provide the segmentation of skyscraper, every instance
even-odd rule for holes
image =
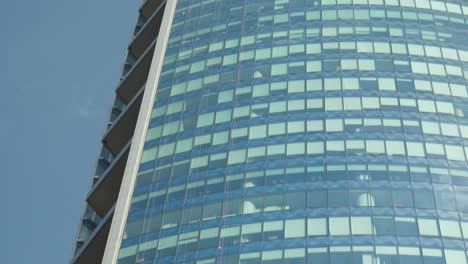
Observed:
[[[147,0],[142,7],[136,35],[131,43],[124,76],[117,89],[116,116],[103,140],[103,148],[78,237],[74,263],[173,263],[195,264],[218,263],[324,263],[385,264],[430,263],[465,264],[468,234],[468,96],[466,79],[468,75],[468,4],[463,1],[395,0],[191,0],[167,1]],[[123,112],[117,105],[125,105]]]

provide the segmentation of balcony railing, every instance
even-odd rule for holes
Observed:
[[[80,264],[101,263],[102,258],[104,253],[105,247],[110,229],[111,224],[114,211],[113,207],[106,215],[102,220],[99,225],[97,225],[91,234],[87,239],[80,241],[79,239],[77,243],[81,243],[81,247],[77,248],[76,253],[71,262],[71,263],[76,264]]]
[[[135,35],[128,48],[130,54],[136,58],[139,58],[143,54],[146,49],[157,37],[159,33],[159,29],[162,22],[163,14],[165,4],[164,0],[157,8],[148,20],[143,26],[140,30],[137,35]]]
[[[148,18],[152,15],[164,0],[148,0],[144,2],[140,8],[140,14]]]
[[[136,36],[144,25],[145,25],[148,19],[147,18],[140,14],[138,17],[138,19],[134,29],[133,36]]]
[[[96,183],[90,191],[87,196],[87,202],[98,214],[102,216],[106,214],[115,203],[117,199],[127,160],[131,142],[129,141],[119,155],[115,158],[113,162]]]
[[[131,70],[124,76],[122,78],[120,82],[116,91],[118,95],[124,102],[128,102],[132,100],[140,88],[146,82],[151,64],[153,54],[155,46],[156,40],[154,40],[141,57],[135,64]]]
[[[122,149],[127,143],[132,136],[135,128],[138,115],[143,95],[143,88],[141,88],[130,103],[128,105],[125,110],[113,123],[108,129],[103,137],[103,141],[104,145],[108,148],[110,152],[116,155],[121,152]]]

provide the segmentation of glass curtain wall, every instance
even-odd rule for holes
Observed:
[[[468,236],[468,96],[466,78],[468,74],[468,5],[467,1],[385,0],[179,0],[177,6],[156,96],[119,256],[119,264],[142,263],[182,263],[186,264],[239,263],[426,264],[466,264],[466,243]]]

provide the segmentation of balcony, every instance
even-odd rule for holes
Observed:
[[[111,224],[114,211],[114,208],[112,208],[103,219],[100,223],[94,230],[90,237],[85,241],[78,241],[78,243],[84,243],[72,259],[71,263],[78,264],[101,263],[110,229]]]
[[[141,57],[137,61],[133,67],[121,80],[116,91],[119,97],[126,103],[130,102],[135,96],[138,91],[145,83],[147,79],[154,51],[156,40],[154,40]]]
[[[144,88],[141,88],[125,109],[118,118],[114,120],[114,121],[105,134],[102,141],[109,151],[115,155],[119,154],[124,147],[129,141],[133,134],[138,116],[143,95]]]
[[[146,22],[133,39],[128,49],[131,54],[136,58],[140,57],[151,43],[153,41],[157,38],[162,20],[165,3],[164,0],[157,8],[157,9]],[[155,2],[154,0],[150,2]]]
[[[76,246],[74,250],[75,254],[82,248],[84,244],[89,238],[91,236],[98,225],[100,219],[96,219],[99,221],[97,223],[95,218],[94,221],[92,218],[84,216],[81,223],[79,234],[79,236],[75,242],[76,242]]]
[[[124,66],[122,70],[121,76],[122,76],[121,80],[131,71],[135,64],[136,64],[137,60],[132,54],[133,53],[127,52],[127,55]]]
[[[165,0],[148,0],[144,2],[140,8],[140,12],[144,17],[148,18],[154,14],[157,9]]]
[[[109,120],[107,129],[111,126],[118,117],[124,112],[126,107],[127,107],[123,101],[117,96],[116,97],[114,101],[114,104],[112,108]]]
[[[121,152],[114,160],[114,161],[99,179],[93,187],[88,194],[86,199],[89,205],[101,216],[105,215],[112,207],[116,203],[118,196],[127,160],[131,143],[130,140]]]
[[[133,36],[136,36],[144,25],[147,23],[147,18],[146,18],[140,14],[138,17],[137,22],[134,29]]]
[[[115,156],[110,150],[105,147],[107,146],[102,146],[100,155],[99,156],[93,179],[93,186],[95,183],[102,175],[112,163],[115,157]]]

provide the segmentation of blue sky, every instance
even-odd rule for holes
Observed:
[[[0,220],[2,235],[0,246],[2,254],[1,263],[67,263],[70,257],[72,245],[98,149],[99,141],[104,129],[113,94],[141,0],[82,0],[78,1],[64,0],[15,0],[11,1],[0,1],[0,47],[3,52],[3,61],[0,65],[1,88],[0,119],[0,158],[1,169],[0,200],[6,210],[2,209]]]

